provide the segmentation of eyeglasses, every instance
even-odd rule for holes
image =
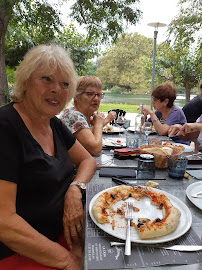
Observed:
[[[88,92],[83,92],[80,94],[86,94],[88,98],[93,99],[97,96],[98,99],[103,99],[105,94],[103,93]]]

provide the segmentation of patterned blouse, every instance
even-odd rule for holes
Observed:
[[[61,121],[65,124],[72,133],[74,133],[82,129],[87,128],[91,129],[90,128],[89,124],[88,124],[86,116],[80,112],[75,110],[74,109],[73,107],[69,108],[67,107],[60,116]]]

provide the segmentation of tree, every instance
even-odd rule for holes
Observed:
[[[136,33],[133,34],[125,34],[118,38],[116,44],[112,46],[108,52],[101,60],[101,66],[97,70],[97,74],[101,79],[103,83],[112,86],[117,85],[123,88],[132,89],[148,88],[149,80],[146,75],[144,71],[144,62],[146,58],[152,57],[153,40],[145,37]]]
[[[202,18],[201,16],[202,12],[202,1],[200,0],[179,0],[178,4],[180,7],[180,11],[178,15],[171,22],[169,26],[169,36],[173,41],[173,43],[178,43],[182,44],[183,47],[188,47],[192,44],[196,43],[200,43],[200,47],[201,45],[201,40]]]
[[[78,75],[82,76],[87,74],[91,74],[92,64],[89,60],[99,55],[98,48],[98,40],[86,38],[86,36],[78,33],[74,25],[70,24],[68,27],[64,27],[60,35],[57,35],[55,41],[65,48],[69,50],[71,57],[75,65],[76,70],[78,74]]]
[[[179,46],[178,42],[177,44],[170,45],[170,40],[159,45],[159,47],[156,59],[156,77],[165,81],[171,81],[178,85],[184,87],[186,92],[186,101],[190,100],[190,92],[192,88],[198,84],[202,75],[202,64],[201,66],[202,58],[201,51],[199,47],[195,47],[193,51],[188,48],[183,48],[179,49],[179,48],[174,46]]]
[[[190,90],[199,83],[202,77],[202,66],[201,68],[202,57],[201,53],[202,47],[202,37],[201,33],[202,21],[201,17],[202,11],[202,4],[201,0],[179,0],[180,11],[177,17],[172,20],[169,26],[169,30],[168,43],[172,48],[172,52],[170,60],[170,64],[174,64],[173,68],[174,76],[173,80],[183,86],[186,90],[186,101],[189,101],[190,97]]]
[[[75,2],[72,8],[71,16],[78,21],[80,25],[86,26],[89,40],[96,37],[101,37],[103,42],[107,40],[111,37],[113,39],[117,38],[118,34],[124,31],[124,22],[127,23],[136,24],[141,14],[140,10],[135,8],[135,3],[140,0],[110,0],[98,1],[93,0],[89,1],[83,0],[74,0]],[[3,90],[8,88],[6,73],[4,50],[5,44],[5,36],[9,22],[11,19],[13,14],[16,15],[19,10],[23,10],[16,19],[16,23],[22,21],[28,24],[28,22],[32,23],[32,19],[29,20],[29,16],[25,14],[33,14],[38,4],[47,8],[48,5],[46,0],[0,0],[0,105],[4,104],[5,98],[4,100]],[[52,17],[54,22],[55,16],[54,18],[55,12],[47,14],[45,20],[43,19],[45,14],[42,16],[39,24],[38,31],[42,30],[40,27],[45,23]],[[53,28],[49,26],[45,29],[47,34]],[[32,41],[28,40],[25,48],[29,47]],[[34,9],[32,5],[36,5]],[[55,10],[51,8],[53,12]]]
[[[60,20],[59,15],[50,5],[46,3],[34,2],[26,1],[25,5],[19,4],[14,7],[14,14],[10,20],[5,38],[5,59],[6,63],[9,67],[13,67],[17,66],[24,56],[27,51],[34,46],[41,44],[45,44],[55,40],[56,31],[59,36],[61,32],[59,27],[62,27],[62,23]]]

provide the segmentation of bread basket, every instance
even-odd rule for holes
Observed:
[[[158,168],[167,168],[168,166],[168,155],[164,154],[160,154],[148,152],[147,151],[146,149],[151,148],[161,148],[165,146],[163,145],[141,145],[140,147],[139,145],[140,154],[152,154],[154,156],[155,162],[155,167]],[[183,150],[176,147],[177,148],[172,147],[173,151],[172,155],[181,155],[183,151]]]

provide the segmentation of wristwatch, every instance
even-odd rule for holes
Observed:
[[[152,119],[152,123],[159,121],[160,120],[156,117],[153,121]]]
[[[74,185],[78,186],[81,190],[82,191],[86,190],[86,184],[83,182],[79,181],[75,181],[71,183],[70,186]]]

